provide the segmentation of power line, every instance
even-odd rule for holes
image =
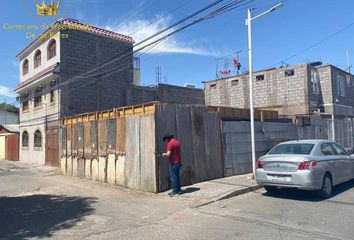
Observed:
[[[132,50],[135,52],[143,50],[146,46],[149,46],[168,37],[193,25],[209,18],[212,18],[222,13],[217,14],[219,10],[225,10],[225,6],[230,7],[231,5],[231,7],[241,2],[243,2],[246,0],[232,0],[227,4],[215,11],[205,17],[199,19],[179,29],[172,32],[157,40],[156,40],[149,44],[142,47],[137,50]],[[213,7],[218,4],[225,0],[218,0],[207,6],[190,15],[163,29],[149,37],[134,45],[134,47],[136,47],[140,45],[145,42],[146,42],[163,33],[182,23],[199,14]],[[109,62],[105,63],[99,67],[103,67],[121,59],[122,58],[114,59],[120,55],[125,53],[130,50],[130,48],[126,50],[121,52],[109,59]],[[90,72],[92,72],[92,70],[91,70],[86,73],[85,73],[78,77],[84,76],[86,74]],[[253,1],[255,0],[250,0]]]
[[[190,19],[211,8],[224,1],[226,0],[217,0],[210,4],[187,16],[182,19],[163,29],[139,42],[135,44],[131,47],[127,49],[122,51],[108,59],[109,62],[106,63],[87,72],[76,77],[77,78],[84,76],[84,75],[97,70],[116,61],[116,60],[113,59],[123,54],[134,50],[134,47],[136,47],[150,40],[163,33],[164,33],[178,25]],[[114,61],[109,61],[112,60]]]
[[[203,21],[209,19],[226,12],[229,7],[229,11],[235,9],[233,7],[238,4],[246,0],[233,0],[216,10],[211,13],[180,28],[154,41],[142,47],[137,50],[133,50],[133,52],[138,52],[144,50],[144,49],[153,45],[157,45],[161,41],[162,41],[183,30],[193,25]],[[167,31],[172,28],[205,11],[224,1],[225,0],[217,0],[203,8],[184,18],[171,25],[147,38],[135,45],[136,46],[140,45],[145,42]],[[126,56],[122,55],[121,57],[108,62],[100,66],[88,71],[84,73],[79,76],[76,76],[71,79],[61,83],[58,86],[58,88],[65,85],[73,82],[79,80],[79,78],[93,71],[97,71],[101,68],[110,64]],[[130,56],[132,48],[122,51],[117,55],[126,54],[129,52]],[[104,76],[100,78],[108,77]],[[252,0],[247,3],[254,1]],[[103,73],[98,73],[101,74]]]
[[[335,36],[340,33],[353,26],[354,24],[354,22],[351,23],[347,25],[335,32],[319,41],[313,44],[308,47],[307,47],[284,59],[283,60],[272,65],[270,66],[272,67],[276,66],[281,63],[293,58],[315,47],[327,41]]]
[[[146,6],[146,3],[150,2],[148,0],[139,7],[133,11],[129,14],[124,17],[111,27],[112,28],[117,27],[115,26],[120,26],[124,21],[133,19],[133,18],[138,16],[142,13],[144,12],[159,1],[160,0],[155,0],[155,1],[150,4],[151,5]],[[131,15],[136,14],[133,16]]]
[[[157,44],[162,41],[183,30],[191,26],[211,18],[212,18],[231,10],[227,10],[226,6],[228,7],[232,7],[232,10],[235,9],[233,6],[238,3],[245,1],[246,0],[241,0],[237,1],[233,0],[224,6],[212,12],[207,15],[192,22],[168,34],[136,50],[133,51],[135,52],[139,52],[152,45]],[[104,78],[112,75],[115,72],[113,72],[108,75],[104,76],[99,77]],[[90,83],[91,83],[98,80],[94,79],[86,84],[85,82],[85,86]],[[118,60],[125,56],[124,55],[119,58],[112,61],[111,62]],[[247,3],[254,1],[255,0],[251,0]],[[92,77],[92,76],[93,75],[89,76]]]
[[[178,6],[167,13],[157,18],[148,24],[137,30],[136,31],[129,34],[131,36],[139,32],[145,28],[153,24],[161,19],[162,19],[167,16],[181,8],[192,1],[193,0],[188,0],[179,5]]]

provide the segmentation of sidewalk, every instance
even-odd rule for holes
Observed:
[[[252,177],[252,173],[243,175],[229,177],[207,181],[188,186],[182,187],[183,194],[179,195],[179,198],[190,198],[195,200],[199,200],[203,202],[214,202],[231,198],[240,195],[253,191],[257,190],[261,188]],[[163,195],[167,195],[169,191],[165,192],[159,194]]]

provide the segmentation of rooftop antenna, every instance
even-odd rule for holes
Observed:
[[[159,85],[161,82],[161,68],[162,67],[158,66],[156,68],[156,85]]]
[[[351,75],[351,69],[352,65],[350,65],[349,55],[349,51],[347,49],[346,53],[347,61],[347,70]]]
[[[239,64],[239,67],[236,67],[236,74],[238,74],[241,66],[239,63],[239,54],[243,51],[241,50],[240,50],[236,52],[223,57],[215,58],[216,64],[216,78],[219,79],[223,77],[227,77],[231,72],[231,70],[229,70],[229,65],[232,59],[233,63]],[[224,62],[224,69],[219,69],[220,64],[220,60]],[[236,58],[231,58],[234,56],[236,56]]]

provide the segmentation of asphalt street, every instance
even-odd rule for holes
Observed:
[[[267,194],[263,189],[222,201],[214,202],[202,202],[198,199],[177,197],[173,198],[166,196],[139,192],[111,185],[82,180],[60,175],[55,169],[38,166],[32,166],[0,161],[0,239],[109,239],[295,239],[354,239],[354,180],[335,188],[335,196],[327,200],[320,199],[315,193],[291,190],[282,190],[272,195]]]

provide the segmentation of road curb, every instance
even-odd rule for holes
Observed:
[[[223,196],[213,200],[200,204],[190,207],[192,208],[197,208],[201,207],[214,203],[232,198],[238,196],[251,192],[261,189],[264,186],[256,185],[252,185],[254,186],[245,187],[238,189],[228,193]]]
[[[263,188],[263,186],[257,185],[253,185],[253,186],[241,188],[231,192],[221,197],[214,201],[220,201],[225,200],[238,196],[251,192],[258,190],[262,188]]]

